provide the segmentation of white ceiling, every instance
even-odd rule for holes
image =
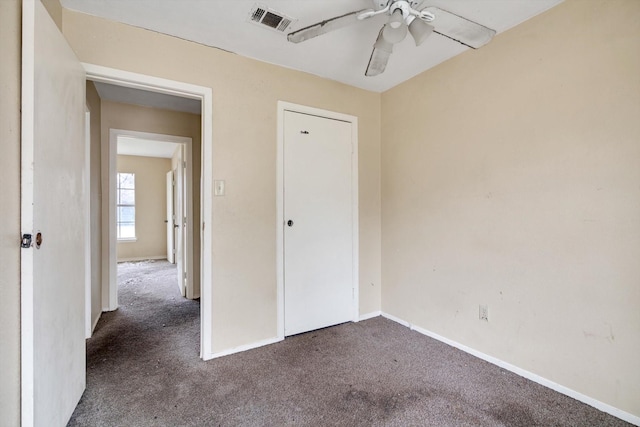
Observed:
[[[143,90],[99,82],[93,82],[101,99],[104,100],[122,103],[131,104],[174,111],[184,112],[201,115],[201,104],[200,100],[181,97]]]
[[[179,144],[170,142],[149,140],[124,136],[119,136],[117,140],[117,154],[121,155],[125,155],[149,157],[171,158]]]
[[[396,46],[384,74],[374,77],[365,77],[364,73],[379,30],[386,21],[385,16],[378,16],[298,44],[288,42],[285,34],[254,24],[248,19],[252,6],[257,3],[298,20],[286,32],[293,31],[332,17],[354,11],[372,8],[372,0],[200,0],[61,0],[62,5],[66,8],[175,36],[259,60],[310,73],[360,88],[382,92],[468,49],[457,42],[436,34],[431,35],[420,47],[416,47],[410,36]],[[436,6],[496,30],[498,34],[558,4],[563,0],[427,0],[420,6]]]

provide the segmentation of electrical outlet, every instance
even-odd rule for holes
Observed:
[[[488,306],[486,305],[479,305],[479,319],[484,321],[488,321]]]

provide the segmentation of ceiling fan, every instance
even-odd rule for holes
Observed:
[[[462,17],[433,6],[429,6],[417,10],[425,0],[373,0],[374,8],[356,11],[325,20],[288,34],[288,42],[299,43],[357,22],[379,15],[388,15],[387,23],[383,25],[373,46],[373,50],[365,74],[367,76],[375,76],[383,73],[393,49],[393,45],[402,41],[406,37],[407,33],[411,34],[418,47],[434,32],[472,48],[476,49],[486,44],[492,39],[496,31]]]

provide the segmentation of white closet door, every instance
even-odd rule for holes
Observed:
[[[285,306],[285,335],[291,335],[337,324],[352,320],[354,293],[353,289],[352,174],[352,162],[351,123],[310,115],[286,111],[284,118],[284,280]]]

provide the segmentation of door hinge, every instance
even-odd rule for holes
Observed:
[[[183,272],[183,277],[185,281],[187,278],[187,272]]]
[[[21,248],[30,248],[32,245],[32,235],[30,234],[26,234],[26,233],[22,235],[21,244]]]
[[[187,169],[185,168],[187,168],[187,163],[185,160],[183,163],[183,168]]]

